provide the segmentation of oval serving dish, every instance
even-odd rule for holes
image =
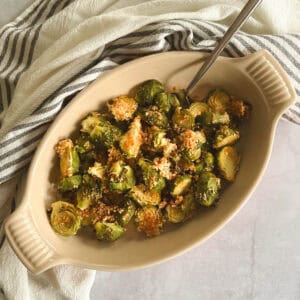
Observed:
[[[288,77],[280,65],[267,51],[262,50],[239,59],[220,57],[200,82],[195,93],[200,98],[213,88],[223,87],[228,93],[251,103],[252,107],[251,117],[244,125],[240,148],[242,159],[240,169],[235,182],[224,191],[217,207],[201,211],[198,215],[182,225],[173,227],[154,238],[147,238],[130,228],[125,236],[113,243],[102,243],[92,238],[86,233],[67,238],[56,234],[52,229],[49,223],[46,210],[50,202],[56,200],[54,184],[57,170],[54,146],[59,139],[70,136],[79,126],[79,122],[91,111],[98,110],[102,104],[111,98],[123,94],[127,94],[132,87],[147,79],[158,79],[168,87],[185,88],[207,54],[195,52],[170,52],[152,55],[132,61],[106,73],[75,97],[69,105],[61,112],[40,143],[30,167],[22,196],[21,206],[6,220],[5,229],[9,243],[26,267],[34,273],[39,273],[56,265],[63,264],[71,264],[99,270],[120,271],[138,268],[158,263],[175,256],[204,241],[215,233],[239,211],[254,190],[264,171],[270,156],[277,122],[281,115],[293,102],[296,96]]]

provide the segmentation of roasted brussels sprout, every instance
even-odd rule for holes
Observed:
[[[220,148],[234,143],[238,140],[240,135],[238,130],[233,129],[226,125],[222,125],[217,131],[215,135],[215,141],[213,145],[214,148]]]
[[[89,207],[97,202],[102,196],[102,191],[101,184],[89,175],[83,175],[82,184],[76,193],[76,197],[77,207],[82,210],[83,210]]]
[[[219,195],[220,183],[220,179],[216,177],[213,173],[209,172],[204,172],[200,174],[200,175],[196,185],[196,198],[199,203],[204,206],[210,206],[218,199]]]
[[[75,148],[74,147],[72,140],[68,139],[64,139],[59,141],[59,143],[55,146],[55,150],[58,155],[59,155],[60,161],[60,169],[62,176],[67,177],[69,177],[75,174],[79,171],[80,162],[78,154]]]
[[[159,110],[157,106],[152,106],[150,107],[144,108],[140,113],[142,119],[147,123],[152,126],[156,126],[163,129],[167,129],[169,126],[169,122],[167,117],[163,112]]]
[[[139,158],[138,164],[142,170],[143,175],[143,179],[145,183],[147,188],[151,191],[160,193],[159,192],[164,189],[165,185],[166,185],[165,180],[160,174],[158,170],[156,169],[154,164],[150,161],[141,158],[140,160]]]
[[[118,212],[118,214],[117,218],[119,223],[123,226],[124,226],[129,223],[133,216],[134,216],[136,209],[135,205],[133,201],[129,199],[127,199],[125,203],[122,207],[120,212]]]
[[[179,135],[179,140],[181,144],[181,147],[182,155],[186,160],[190,161],[194,161],[198,159],[200,157],[201,153],[201,146],[206,142],[206,138],[204,132],[202,131],[198,131],[186,130]]]
[[[225,146],[225,147],[221,149],[217,155],[217,162],[219,170],[222,176],[225,179],[229,181],[234,181],[237,172],[239,167],[239,165],[240,157],[235,147],[230,146]]]
[[[174,108],[181,105],[180,104],[180,103],[176,96],[176,95],[170,93],[164,92],[160,92],[162,93],[157,94],[154,99],[154,102],[163,112],[168,113],[170,112],[172,108]]]
[[[80,185],[82,180],[82,176],[80,175],[74,175],[70,177],[65,177],[60,180],[58,184],[58,190],[61,192],[65,192],[77,190]]]
[[[105,166],[104,166],[100,163],[99,162],[95,162],[93,166],[88,168],[88,174],[89,174],[101,180],[104,180],[105,176],[105,172],[106,170]]]
[[[192,116],[195,118],[204,114],[210,110],[208,105],[206,103],[202,102],[193,102],[188,109]]]
[[[171,194],[174,196],[182,195],[183,194],[188,190],[192,182],[192,180],[190,176],[186,175],[181,175],[176,177],[173,183],[172,189],[171,190]]]
[[[109,184],[111,189],[117,192],[121,193],[125,192],[130,189],[135,185],[135,178],[133,170],[129,165],[127,165],[122,161],[117,161],[112,164],[112,165],[109,172],[110,177],[110,181]]]
[[[226,112],[222,113],[218,112],[214,112],[210,110],[206,111],[208,112],[203,113],[203,114],[201,117],[201,122],[203,125],[207,125],[212,126],[220,124],[229,124],[230,122],[230,117],[228,113]]]
[[[144,232],[148,237],[159,235],[162,229],[163,225],[163,219],[162,214],[160,210],[153,206],[147,206],[149,207],[144,207],[137,210],[136,214],[135,223],[136,221],[138,231]]]
[[[182,199],[181,203],[177,204],[168,204],[166,207],[166,212],[167,220],[172,223],[179,223],[184,221],[189,217],[196,206],[195,204],[193,195],[190,193],[182,197],[181,195]]]
[[[124,234],[125,230],[124,228],[116,223],[101,222],[97,222],[94,226],[96,233],[97,238],[100,240],[110,241],[114,241],[121,237]]]
[[[82,126],[81,131],[89,134],[92,140],[96,143],[104,146],[108,148],[112,147],[120,138],[122,134],[121,130],[117,127],[113,125],[100,114],[93,111],[87,118],[83,120],[81,124]]]
[[[132,117],[138,106],[137,102],[134,99],[127,96],[121,96],[114,98],[108,102],[107,107],[114,117],[116,121],[121,121],[130,120]]]
[[[193,116],[189,111],[188,109],[184,109],[176,108],[172,118],[173,124],[175,129],[193,129],[195,120]]]
[[[130,125],[129,129],[121,138],[119,143],[120,145],[121,150],[125,153],[128,158],[133,158],[137,157],[140,150],[140,148],[143,142],[143,135],[141,121],[140,117],[138,115],[133,121]]]
[[[159,81],[155,80],[147,80],[139,85],[137,88],[137,93],[136,91],[135,99],[139,104],[143,106],[147,106],[152,104],[154,100],[154,97],[159,93],[163,92],[164,90],[163,86]]]
[[[145,186],[143,184],[135,186],[130,190],[129,195],[131,198],[132,199],[141,206],[157,205],[160,203],[161,199],[160,194],[157,192],[147,190]]]
[[[155,130],[157,131],[153,132],[151,142],[153,149],[157,150],[161,150],[165,146],[167,142],[166,133],[164,130]]]
[[[208,100],[208,105],[211,107],[213,111],[218,112],[222,114],[226,112],[230,102],[230,96],[225,92],[219,89],[217,89],[210,94]]]
[[[50,221],[51,225],[55,232],[56,232],[61,235],[66,236],[71,236],[76,234],[78,230],[81,226],[81,219],[75,208],[73,204],[67,202],[61,201],[57,201],[51,204],[51,210]]]

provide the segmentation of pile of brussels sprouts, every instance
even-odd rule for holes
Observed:
[[[183,92],[174,93],[166,91],[158,80],[148,80],[137,86],[133,95],[117,97],[107,102],[105,108],[98,112],[91,112],[81,123],[81,128],[76,139],[64,139],[59,141],[55,148],[59,158],[60,170],[60,178],[57,187],[62,199],[51,204],[49,215],[51,225],[56,232],[64,236],[75,235],[81,227],[92,226],[99,240],[114,241],[124,234],[126,226],[132,219],[135,223],[137,230],[149,236],[159,235],[166,223],[180,223],[187,220],[196,213],[197,208],[214,206],[219,199],[221,189],[229,182],[234,181],[239,165],[240,157],[234,144],[240,139],[239,124],[249,116],[249,106],[244,102],[229,95],[221,90],[214,90],[201,102],[186,98]]]

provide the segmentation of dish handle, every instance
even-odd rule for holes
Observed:
[[[38,274],[56,265],[60,265],[60,258],[58,255],[40,235],[37,231],[31,215],[29,207],[22,204],[16,211],[7,218],[4,225],[6,236],[10,245],[14,250],[16,254],[25,266],[34,274]]]
[[[270,112],[273,119],[278,119],[281,114],[291,105],[296,101],[296,93],[287,74],[280,64],[272,55],[269,51],[263,49],[239,59],[236,60],[241,68],[250,76],[259,88],[264,96],[265,102]]]

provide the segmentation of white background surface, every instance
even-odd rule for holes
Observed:
[[[137,299],[141,300],[154,299],[174,300],[185,299],[273,299],[300,299],[300,127],[286,122],[280,121],[278,127],[271,159],[267,170],[256,191],[238,215],[218,233],[204,244],[181,256],[160,265],[137,271],[122,273],[113,273],[97,272],[96,280],[92,290],[91,298],[108,300],[121,299]],[[0,0],[0,27],[13,18],[33,0]]]

